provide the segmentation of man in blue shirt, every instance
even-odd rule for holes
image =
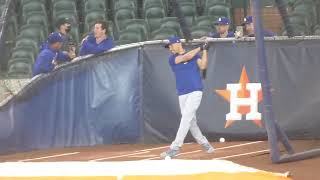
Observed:
[[[182,115],[178,132],[174,141],[168,150],[160,155],[162,159],[168,156],[173,157],[178,154],[186,136],[189,130],[198,143],[202,145],[205,151],[211,154],[214,150],[206,138],[204,137],[197,124],[196,113],[201,101],[202,97],[202,93],[203,87],[201,78],[200,74],[200,70],[205,70],[207,67],[207,51],[209,47],[207,43],[200,47],[188,52],[183,48],[179,37],[174,36],[169,39],[169,43],[165,46],[170,49],[171,53],[169,59],[169,63],[173,72],[174,72],[176,79],[176,86],[179,97],[180,110]],[[202,57],[198,54],[202,51]]]
[[[244,23],[243,21],[242,26],[244,26],[244,28],[246,32],[248,37],[255,37],[254,32],[254,27],[253,18],[252,16],[248,16],[244,18]],[[269,30],[264,30],[263,32],[265,37],[273,37],[277,35],[273,32]]]
[[[90,54],[97,54],[102,53],[111,49],[114,47],[113,38],[107,35],[108,26],[106,22],[104,21],[97,21],[94,26],[93,34],[89,34],[86,39],[82,42],[82,45],[80,49],[80,56],[82,56]]]
[[[229,31],[230,25],[230,20],[228,18],[224,17],[220,17],[215,23],[215,24],[217,27],[217,32],[215,33],[210,33],[209,36],[213,38],[231,38],[235,37],[234,33]]]
[[[52,71],[54,69],[58,62],[57,58],[58,54],[58,53],[62,47],[64,40],[61,34],[57,32],[53,32],[55,33],[51,33],[48,38],[48,46],[47,46],[42,50],[38,56],[34,65],[33,72],[33,76],[35,76],[42,73],[48,73]]]

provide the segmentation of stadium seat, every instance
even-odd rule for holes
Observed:
[[[225,17],[230,18],[230,8],[224,5],[214,5],[216,6],[209,7],[207,11],[207,14],[206,15],[210,17],[210,18],[215,16],[216,17],[218,16],[223,17],[221,16]]]
[[[53,5],[53,10],[57,12],[60,11],[68,10],[70,11],[74,11],[76,14],[77,7],[76,9],[76,4],[74,2],[62,1],[57,1],[59,2],[55,2]]]
[[[115,17],[114,17],[117,30],[120,31],[124,29],[128,20],[133,19],[135,19],[135,13],[131,10],[133,9],[126,8],[122,8],[124,9],[118,9],[115,13]]]
[[[19,49],[17,49],[12,52],[12,57],[11,55],[12,59],[11,60],[15,58],[24,58],[28,60],[27,63],[33,63],[35,59],[35,57],[32,52],[28,51],[25,49],[17,48]],[[10,61],[9,62],[10,64]]]
[[[135,11],[137,9],[135,5],[134,1],[126,0],[117,0],[119,1],[115,1],[114,6],[114,11],[118,11],[116,10],[121,9],[125,8],[128,9],[133,9]]]
[[[176,17],[167,17],[163,18],[160,22],[161,26],[160,24],[160,28],[168,28],[176,30],[177,35],[181,36],[181,28],[179,23],[178,22]]]
[[[155,6],[160,7],[158,8],[162,8],[164,9],[166,7],[164,1],[162,0],[146,0],[144,1],[143,2],[143,7],[144,11],[150,7]]]
[[[87,0],[86,2],[85,0],[84,7],[84,11],[86,12],[90,12],[94,10],[102,11],[106,11],[107,7],[106,9],[106,1],[104,0]]]
[[[149,36],[149,32],[148,30],[146,21],[141,19],[132,19],[128,21],[126,27],[124,27],[128,30],[139,30],[141,35],[142,35],[142,39],[143,41],[148,40]]]
[[[197,26],[201,26],[214,27],[214,21],[207,16],[197,16],[196,18],[195,16],[195,21],[194,25]]]
[[[29,24],[41,25],[43,27],[41,27],[44,31],[44,35],[47,36],[48,34],[48,22],[46,18],[47,17],[41,16],[43,14],[35,12],[34,13],[30,13],[27,18],[26,23]]]
[[[22,5],[22,16],[24,17],[28,14],[26,13],[33,12],[41,12],[47,16],[46,9],[44,5],[45,4],[35,2],[33,1],[30,2]]]
[[[34,55],[38,54],[39,49],[39,45],[38,44],[35,40],[20,36],[18,36],[16,40],[16,46],[14,47],[29,47],[33,49],[33,51]]]
[[[46,6],[47,0],[21,0],[21,5],[30,3],[31,2],[40,3]]]
[[[130,43],[141,42],[143,38],[140,30],[136,29],[124,29],[126,30],[122,30],[119,34],[119,40],[121,41],[125,41],[123,40],[130,42]]]
[[[206,8],[207,8],[217,5],[222,5],[229,6],[230,4],[230,0],[205,0],[205,4],[204,2]]]
[[[188,25],[191,26],[192,26],[194,19],[194,18],[196,15],[196,8],[194,3],[185,2],[180,4],[182,13],[183,13],[186,19]]]
[[[8,76],[13,78],[30,77],[32,74],[32,65],[24,62],[23,59],[16,59],[15,58],[14,63],[10,64],[8,72]]]
[[[163,40],[167,39],[172,36],[175,35],[177,35],[176,31],[174,29],[166,28],[161,28],[153,32],[152,33],[152,40]]]
[[[204,36],[208,36],[209,33],[212,32],[212,28],[205,26],[197,26],[193,27],[191,31],[192,31],[191,33],[193,38],[197,39],[202,37]]]
[[[147,21],[148,25],[149,23],[149,28],[151,31],[151,32],[161,27],[160,26],[161,19],[165,17],[165,13],[163,8],[159,8],[158,6],[150,6],[152,7],[148,7],[148,9],[143,13],[145,13],[144,16]]]
[[[27,25],[23,25],[20,29],[19,36],[36,40],[38,42],[44,42],[46,39],[46,37],[43,30],[41,25],[29,24],[25,24]]]
[[[77,0],[51,0],[51,3],[54,4],[60,1],[71,2],[77,3],[79,1]]]

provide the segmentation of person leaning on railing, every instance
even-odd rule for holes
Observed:
[[[241,25],[243,26],[246,33],[247,34],[243,36],[250,37],[255,37],[254,30],[254,25],[253,18],[252,16],[248,16],[244,18],[244,22]],[[263,30],[264,36],[267,37],[272,37],[276,36],[276,33],[275,33],[270,30]],[[242,37],[242,33],[237,31],[235,33],[235,37],[237,38]]]
[[[64,39],[62,35],[58,32],[55,32],[50,34],[47,41],[48,45],[39,53],[35,62],[33,70],[33,76],[44,73],[48,73],[52,71],[57,65],[60,60],[57,59],[59,52],[60,52],[63,45]],[[68,61],[70,60],[65,60]]]
[[[107,51],[111,49],[115,46],[113,41],[112,37],[108,35],[108,24],[104,21],[96,21],[96,23],[94,25],[93,33],[90,33],[82,42],[80,50],[80,56],[82,56],[90,54],[98,54]]]

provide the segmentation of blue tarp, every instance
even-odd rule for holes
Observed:
[[[89,59],[83,63],[78,63],[59,70],[34,81],[31,87],[27,87],[21,95],[16,97],[9,105],[4,107],[0,112],[0,143],[0,151],[18,150],[25,150],[43,148],[77,146],[85,146],[106,143],[104,144],[119,143],[134,143],[138,141],[139,135],[139,123],[138,119],[139,111],[139,82],[138,49],[130,49],[119,52],[115,52],[110,54]]]

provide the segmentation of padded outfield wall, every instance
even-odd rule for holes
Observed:
[[[133,44],[116,48],[110,52],[96,56],[82,57],[72,63],[65,65],[46,75],[42,75],[34,79],[17,94],[0,107],[0,153],[58,147],[85,146],[100,144],[139,143],[167,143],[173,140],[179,124],[180,114],[175,87],[175,80],[168,63],[169,51],[163,48],[162,41],[149,42]],[[266,42],[270,78],[272,83],[273,106],[278,123],[288,134],[292,138],[320,138],[320,55],[320,39],[311,37],[290,39],[283,38],[269,39]],[[245,113],[241,121],[235,121],[226,129],[226,115],[230,110],[230,103],[215,91],[226,89],[227,84],[237,84],[245,67],[246,73],[250,83],[259,83],[259,78],[257,74],[257,66],[255,42],[251,38],[237,41],[227,40],[212,40],[209,52],[209,63],[204,82],[205,87],[202,102],[198,111],[198,124],[211,141],[223,136],[228,140],[254,140],[267,138],[265,128],[257,126],[257,121],[246,120]],[[262,125],[263,123],[263,114],[260,100],[258,111],[262,113]]]

